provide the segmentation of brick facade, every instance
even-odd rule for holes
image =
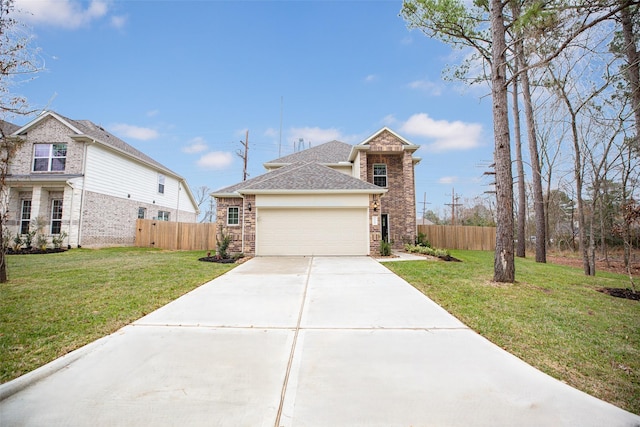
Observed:
[[[85,195],[81,241],[83,247],[130,246],[134,245],[136,232],[135,227],[139,208],[145,208],[147,214],[146,218],[151,219],[158,216],[159,211],[169,212],[169,220],[174,222],[177,214],[180,221],[185,222],[196,222],[195,214],[174,209],[122,198],[116,198],[97,193],[87,191]]]
[[[9,169],[8,183],[9,189],[7,200],[3,200],[3,207],[7,212],[7,229],[13,236],[20,231],[22,200],[31,200],[31,219],[40,218],[46,226],[46,234],[50,242],[53,235],[49,235],[53,200],[62,200],[62,213],[61,230],[68,234],[63,245],[92,247],[133,245],[136,233],[135,224],[140,206],[147,209],[147,218],[157,217],[160,210],[168,212],[170,221],[197,222],[196,212],[177,211],[177,207],[160,206],[138,200],[103,194],[85,189],[84,160],[87,143],[72,139],[76,132],[53,115],[41,116],[21,136],[23,142],[16,154]],[[59,143],[67,145],[66,158],[63,171],[33,171],[34,145],[39,143],[55,144]],[[101,178],[109,184],[109,175],[99,174]],[[131,161],[131,167],[140,167],[137,162]],[[151,187],[156,188],[155,175]],[[73,126],[81,126],[79,122],[72,122]],[[134,185],[143,185],[136,180]]]
[[[405,243],[414,243],[416,236],[416,216],[414,174],[412,151],[405,149],[405,144],[391,133],[384,131],[369,142],[369,150],[360,152],[360,167],[361,179],[373,183],[373,165],[382,163],[387,165],[387,187],[388,191],[379,201],[379,214],[387,214],[389,222],[389,239],[395,249],[402,249]],[[379,250],[379,243],[375,245],[372,234],[372,253]]]
[[[228,249],[229,253],[239,253],[243,252],[251,255],[255,253],[255,207],[252,206],[252,212],[248,211],[249,197],[253,200],[250,202],[254,205],[255,196],[247,196],[246,199],[235,197],[218,198],[216,209],[216,224],[218,232],[217,238],[220,238],[220,230],[231,236],[231,242]],[[229,207],[239,207],[239,225],[227,225],[227,213]],[[245,241],[243,246],[243,236]]]
[[[369,254],[374,255],[379,254],[381,242],[383,238],[382,227],[382,215],[387,214],[389,238],[394,248],[401,249],[405,243],[414,243],[416,236],[416,214],[414,176],[414,162],[413,153],[418,147],[409,143],[385,128],[369,140],[355,148],[358,154],[355,158],[358,163],[356,167],[360,174],[359,179],[373,184],[373,164],[382,163],[387,166],[387,192],[382,195],[370,193],[368,206],[369,234]],[[234,193],[241,187],[234,186],[224,190],[217,199],[217,227],[233,236],[229,252],[243,252],[248,255],[254,255],[256,250],[256,216],[255,195]],[[237,226],[227,224],[227,212],[229,207],[239,207],[239,222]],[[228,197],[230,193],[238,196]]]

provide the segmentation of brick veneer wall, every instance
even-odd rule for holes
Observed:
[[[412,152],[403,149],[404,144],[390,132],[383,132],[369,142],[370,150],[361,152],[361,179],[373,183],[373,165],[377,163],[383,163],[387,165],[387,186],[388,192],[380,199],[379,208],[380,214],[389,214],[389,236],[394,248],[400,249],[407,243],[414,243],[416,236],[415,195],[414,174]],[[372,254],[374,249],[372,240]]]
[[[81,244],[84,247],[127,246],[134,245],[136,232],[135,227],[139,207],[147,208],[147,219],[157,217],[159,210],[169,212],[169,219],[175,222],[177,214],[180,222],[196,222],[196,214],[187,212],[151,204],[143,203],[129,199],[117,198],[93,192],[87,191],[84,196],[85,197],[83,209]]]
[[[17,175],[37,174],[40,172],[32,172],[33,145],[37,143],[63,143],[67,144],[67,156],[65,164],[65,170],[59,174],[78,174],[82,173],[82,161],[84,150],[84,144],[73,140],[68,136],[72,133],[68,128],[58,121],[50,117],[29,130],[25,140],[16,154],[10,168],[10,173]],[[57,172],[43,172],[49,174]]]
[[[229,246],[228,251],[232,253],[238,253],[242,252],[242,246],[243,231],[242,229],[244,225],[243,216],[243,205],[244,199],[237,197],[230,197],[228,198],[218,198],[217,201],[216,214],[217,212],[216,221],[218,239],[220,236],[220,230],[223,230],[225,234],[229,234],[231,237],[231,242]],[[239,207],[239,225],[227,225],[227,207]],[[254,254],[251,252],[246,252],[246,254]]]

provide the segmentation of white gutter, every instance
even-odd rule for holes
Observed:
[[[81,196],[80,209],[78,225],[78,229],[77,246],[79,248],[81,247],[81,243],[83,220],[83,215],[85,199],[86,185],[86,168],[88,148],[89,145],[96,143],[95,138],[89,142],[85,141],[83,158],[82,167],[82,172],[83,180]]]

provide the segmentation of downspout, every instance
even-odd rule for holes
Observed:
[[[88,148],[89,144],[93,144],[97,141],[93,138],[89,143],[85,142],[83,158],[82,169],[83,182],[82,187],[80,206],[80,211],[78,224],[78,228],[77,247],[80,248],[81,246],[81,242],[83,222],[83,216],[85,200],[86,184],[86,168]]]
[[[71,247],[70,238],[71,240],[71,228],[73,219],[73,215],[74,197],[75,190],[72,183],[70,181],[66,181],[66,183],[71,189],[71,205],[69,209],[70,214],[69,215],[69,232],[67,236],[67,246],[69,250]]]
[[[242,198],[243,202],[242,204],[243,214],[242,228],[241,235],[241,252],[244,253],[245,239],[245,226],[246,222],[245,205],[245,199],[244,197]]]
[[[178,181],[178,189],[177,202],[176,213],[176,217],[175,221],[178,222],[179,222],[179,216],[180,208],[179,210],[180,203],[180,199],[181,183],[182,182]]]

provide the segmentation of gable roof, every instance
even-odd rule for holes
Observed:
[[[352,147],[352,148],[348,157],[348,161],[353,162],[357,156],[359,151],[366,151],[370,149],[370,142],[380,135],[386,132],[390,134],[401,142],[403,152],[404,151],[408,151],[412,153],[421,147],[412,143],[401,136],[389,128],[385,126],[367,138],[362,142]],[[421,161],[421,157],[412,157],[414,166]]]
[[[348,162],[349,155],[352,149],[352,145],[335,140],[314,147],[291,154],[268,162],[264,164],[265,167],[274,166],[281,166],[285,164],[289,164],[301,162],[313,162],[323,164],[338,164],[342,162]]]
[[[275,193],[280,192],[288,193],[305,192],[343,192],[377,194],[384,194],[387,190],[317,163],[307,162],[299,162],[282,167],[241,183],[215,191],[212,195],[216,197],[238,197],[243,194]]]
[[[17,130],[20,128],[20,127],[12,123],[2,120],[0,120],[0,132],[1,130],[3,136],[8,136],[12,134]]]
[[[12,135],[17,136],[23,134],[36,125],[50,117],[56,119],[76,133],[70,137],[74,140],[91,142],[100,144],[125,156],[161,171],[181,181],[194,207],[199,211],[198,205],[192,192],[187,182],[184,178],[173,171],[114,135],[110,133],[100,126],[88,120],[73,120],[52,111],[43,111],[39,116],[30,122],[14,131]]]
[[[72,138],[78,140],[90,140],[120,152],[126,155],[156,168],[161,169],[173,176],[180,178],[180,176],[168,168],[107,131],[103,128],[88,120],[74,120],[52,111],[44,111],[35,119],[13,133],[19,135],[25,133],[30,128],[50,117],[55,118],[76,133]]]

